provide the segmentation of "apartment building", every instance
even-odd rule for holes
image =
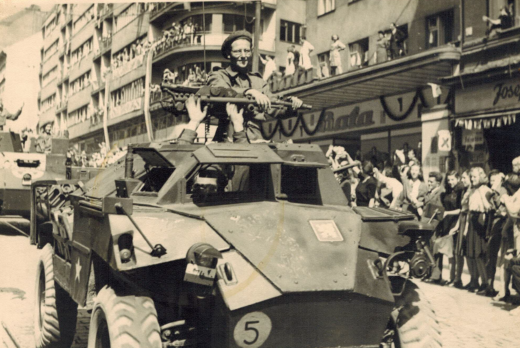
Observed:
[[[185,82],[191,72],[203,70],[208,73],[217,67],[225,67],[228,63],[220,53],[221,44],[230,32],[241,29],[254,30],[255,2],[205,2],[138,3],[114,4],[64,4],[55,6],[42,27],[43,45],[41,53],[40,127],[52,122],[54,134],[68,136],[78,149],[91,153],[99,150],[99,144],[106,141],[111,145],[123,146],[127,144],[175,137],[186,119],[175,117],[161,108],[160,99],[164,97],[157,93],[150,93],[150,98],[145,98],[147,86],[161,83],[165,68],[177,74],[177,82]],[[259,53],[277,56],[279,66],[284,58],[285,43],[278,44],[277,33],[280,13],[289,8],[299,8],[300,22],[305,20],[305,1],[299,0],[282,1],[267,0],[261,2],[261,30],[259,44]],[[188,30],[183,37],[169,39],[169,33],[176,28],[189,26],[195,30]]]

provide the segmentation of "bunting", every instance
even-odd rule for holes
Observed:
[[[455,127],[463,127],[468,130],[477,129],[481,129],[500,128],[503,126],[509,126],[516,123],[516,114],[508,114],[504,115],[491,116],[486,118],[474,119],[462,119],[464,118],[455,119]]]

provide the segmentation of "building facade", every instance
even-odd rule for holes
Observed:
[[[374,0],[293,0],[279,1],[262,1],[259,49],[261,54],[274,56],[279,71],[269,81],[273,93],[298,96],[314,108],[296,117],[264,123],[264,135],[275,140],[316,143],[325,149],[331,144],[345,146],[349,152],[364,158],[379,161],[389,158],[397,149],[412,148],[421,156],[425,172],[485,163],[487,167],[505,168],[511,153],[499,152],[503,139],[515,140],[517,101],[514,82],[518,69],[516,42],[518,0],[442,0],[431,2],[400,0],[385,2]],[[43,36],[40,105],[40,126],[51,121],[56,134],[68,134],[72,142],[88,152],[96,151],[102,142],[123,146],[129,143],[176,137],[186,119],[174,117],[163,109],[164,96],[146,88],[162,81],[164,70],[169,69],[180,83],[228,64],[220,52],[221,43],[230,32],[240,29],[254,30],[254,2],[194,2],[58,5],[46,20],[42,30]],[[315,47],[310,56],[313,67],[285,77],[287,49],[293,45],[301,51],[301,38],[305,38]],[[498,18],[501,6],[507,6],[512,15],[513,27],[486,35],[487,24],[481,17]],[[332,35],[337,35],[344,48],[337,56],[331,51]],[[406,38],[399,44],[392,40],[392,22]],[[150,54],[141,54],[148,45]],[[333,65],[342,65],[341,74]]]
[[[472,2],[466,1],[464,9],[464,40],[460,67],[453,76],[443,78],[443,83],[453,89],[455,98],[452,110],[451,124],[454,137],[454,148],[456,152],[456,163],[459,167],[466,168],[478,164],[486,169],[498,169],[505,173],[511,172],[511,160],[520,155],[520,124],[517,120],[520,110],[520,86],[519,82],[520,50],[517,43],[520,32],[520,2],[515,0],[490,0]],[[494,19],[499,18],[501,7],[507,7],[511,20],[511,27],[493,30],[486,36],[487,24],[482,19],[483,14]]]
[[[120,4],[65,4],[56,6],[42,27],[43,45],[41,52],[42,59],[40,105],[40,128],[51,122],[55,135],[67,135],[80,151],[94,152],[99,150],[99,144],[104,142],[121,147],[131,143],[172,138],[178,135],[186,119],[174,117],[163,109],[160,102],[163,97],[160,93],[148,92],[148,86],[160,84],[165,68],[176,74],[178,83],[182,83],[197,74],[208,73],[217,67],[225,67],[227,62],[220,52],[222,41],[233,31],[243,29],[254,30],[255,3],[213,1],[209,2],[134,3]],[[278,55],[277,50],[286,48],[276,45],[278,6],[290,8],[305,8],[305,1],[297,0],[284,1],[282,6],[275,0],[261,1],[261,29],[259,47],[260,54]],[[302,22],[305,12],[300,10]]]
[[[326,0],[308,0],[305,21],[303,25],[307,39],[316,47],[311,57],[315,71],[307,71],[291,78],[279,78],[271,83],[271,88],[280,94],[297,96],[313,106],[313,110],[296,117],[281,121],[268,122],[264,124],[264,134],[271,136],[276,140],[286,140],[291,137],[295,142],[306,142],[320,144],[324,150],[331,144],[343,146],[356,157],[381,162],[391,158],[395,150],[406,148],[414,149],[424,159],[424,171],[444,169],[449,150],[432,152],[430,148],[433,139],[449,134],[449,104],[452,98],[449,88],[441,86],[441,78],[452,75],[460,61],[460,0],[448,0],[422,2],[417,0],[384,2],[375,0],[341,1]],[[338,55],[343,72],[333,75],[331,54],[332,35],[337,35],[344,48]],[[392,22],[406,38],[400,46],[391,40]]]

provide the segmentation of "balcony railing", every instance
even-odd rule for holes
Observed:
[[[113,79],[121,77],[134,70],[142,66],[143,65],[145,54],[140,54],[142,55],[137,56],[129,62],[125,62],[123,65],[113,69],[112,73],[112,77]]]
[[[90,123],[89,128],[92,128],[97,126],[103,123],[103,119],[104,111],[103,109],[96,109],[93,113],[90,118]]]
[[[107,50],[111,48],[112,40],[112,36],[107,36],[109,37],[103,37],[100,42],[100,46],[101,54],[103,54]]]
[[[63,101],[59,102],[56,106],[56,113],[60,113],[66,110],[68,105],[68,100],[66,97]]]
[[[148,9],[150,10],[152,18],[157,16],[167,9],[167,8],[171,6],[173,4],[166,2],[151,2],[149,3],[148,4]]]
[[[101,10],[99,11],[98,12],[98,19],[99,17],[101,21],[103,20],[110,15],[113,11],[113,4],[105,4]]]
[[[109,113],[109,119],[113,119],[121,116],[128,113],[141,109],[143,104],[143,99],[142,97],[138,97],[138,98],[128,101],[120,105],[114,106],[110,108]]]
[[[158,43],[153,51],[153,58],[155,59],[165,55],[177,49],[182,48],[197,46],[201,46],[203,45],[202,41],[202,37],[203,33],[198,31],[193,38],[193,42],[184,40],[186,41],[179,42],[172,40]]]

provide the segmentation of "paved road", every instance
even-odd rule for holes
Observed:
[[[511,347],[518,345],[520,341],[520,312],[514,316],[509,312],[517,306],[495,302],[488,298],[478,296],[462,290],[418,282],[420,286],[431,301],[441,325],[444,347],[451,348],[470,347],[474,348]],[[0,319],[6,323],[22,348],[34,347],[33,332],[33,322],[34,280],[39,252],[34,246],[30,246],[27,238],[20,236],[8,236],[0,234]],[[467,282],[469,277],[465,274],[463,280]],[[86,322],[82,325],[86,330]],[[500,281],[497,286],[501,285]]]

